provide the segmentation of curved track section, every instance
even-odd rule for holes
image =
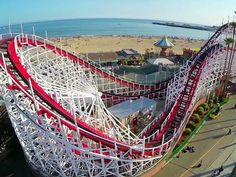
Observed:
[[[93,78],[98,88],[103,94],[103,100],[110,99],[114,102],[121,100],[130,99],[134,99],[142,97],[140,96],[145,96],[151,98],[163,98],[165,95],[165,90],[167,86],[170,79],[168,79],[159,83],[153,84],[145,84],[137,83],[124,77],[122,77],[110,71],[104,70],[101,66],[97,64],[85,57],[81,55],[77,56],[64,50],[64,49],[55,46],[55,44],[48,40],[43,39],[39,37],[35,37],[37,40],[28,40],[29,44],[33,46],[39,46],[45,48],[45,50],[50,50],[59,55],[66,57],[71,60],[77,63],[82,67],[86,69]]]
[[[108,99],[114,103],[125,100],[130,99],[134,99],[139,98],[143,96],[151,98],[163,98],[165,95],[167,86],[170,79],[159,83],[150,85],[146,84],[135,83],[134,81],[128,80],[109,71],[102,69],[102,67],[87,59],[81,55],[78,57],[71,53],[69,53],[63,49],[55,46],[55,44],[48,40],[43,39],[39,37],[35,37],[35,40],[28,40],[29,44],[36,47],[44,47],[45,50],[50,50],[55,53],[61,56],[66,57],[71,60],[77,63],[87,71],[93,79],[97,86],[99,91],[103,92],[102,98],[107,101]]]
[[[233,31],[227,23],[218,30],[195,57],[193,61],[185,64],[169,83],[167,90],[165,110],[161,115],[154,115],[153,121],[137,136],[131,130],[120,123],[106,108],[102,99],[102,93],[98,91],[97,85],[92,72],[86,68],[90,68],[94,72],[103,72],[90,66],[75,56],[53,45],[48,41],[33,35],[25,35],[21,34],[14,37],[7,36],[0,41],[1,51],[0,66],[1,90],[9,115],[26,157],[31,166],[40,171],[46,176],[136,176],[147,170],[160,161],[174,146],[186,125],[192,109],[198,100],[205,97],[219,86],[223,74],[223,68],[228,50],[223,41],[225,34],[229,34]],[[234,61],[231,75],[235,75],[236,62]],[[155,92],[154,88],[139,88]],[[115,81],[122,85],[123,81],[116,78]],[[129,87],[136,87],[135,84],[128,84]]]

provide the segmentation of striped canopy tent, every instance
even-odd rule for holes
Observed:
[[[168,40],[166,36],[164,37],[159,41],[155,43],[154,42],[154,46],[159,47],[162,49],[160,54],[163,56],[164,56],[168,55],[166,54],[166,50],[169,48],[172,48],[174,45]]]

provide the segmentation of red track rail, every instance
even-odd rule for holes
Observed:
[[[8,50],[10,57],[10,59],[17,72],[25,83],[29,86],[28,80],[31,80],[32,86],[37,95],[46,103],[58,113],[73,123],[74,119],[72,115],[62,107],[45,92],[31,77],[27,72],[23,66],[21,65],[20,60],[16,53],[14,43],[13,41],[9,43]],[[115,148],[115,144],[110,141],[116,141],[102,132],[101,132],[89,126],[85,123],[78,119],[77,124],[84,130],[81,130],[81,134],[84,136],[111,148]],[[82,64],[83,62],[85,67],[90,67],[94,72],[102,74],[102,76],[110,79],[124,85],[136,88],[150,89],[154,89],[154,86],[143,86],[141,87],[135,83],[130,83],[126,81],[121,80],[107,74],[93,66],[88,63],[85,64],[84,60],[78,58],[72,54],[68,54],[68,57],[77,63]],[[178,111],[182,104],[185,92],[177,98],[177,103],[174,108],[172,112],[170,112],[170,116],[168,121],[161,131],[147,146],[147,147],[160,140],[163,135],[169,130],[170,126],[176,118]],[[189,78],[184,90],[189,86],[193,86],[190,93],[188,94],[187,103],[184,110],[188,108],[192,98],[194,91],[195,93],[196,86],[199,80],[199,76],[194,78]],[[117,147],[119,151],[127,152],[131,148],[125,144],[117,141]],[[157,147],[153,153],[151,150],[146,150],[144,155],[153,155],[159,153],[161,149]],[[67,125],[67,126],[73,130],[77,130],[75,126],[70,124],[63,120],[61,120],[63,124]],[[66,51],[56,48],[57,52],[62,55],[66,55]],[[143,153],[141,151],[133,150],[132,153],[133,154],[141,155]],[[51,49],[55,49],[55,47],[47,43],[47,48]],[[204,68],[204,62],[197,71],[198,71],[199,75],[203,66]],[[196,65],[193,65],[190,72],[196,69]],[[219,36],[220,32],[217,31],[214,36]],[[41,41],[36,41],[38,45],[44,44],[39,42]],[[42,110],[42,112],[47,112],[47,110]],[[165,145],[164,149],[169,147]],[[204,46],[208,48],[208,45]],[[190,79],[192,79],[189,85]],[[21,83],[18,81],[19,85]],[[98,136],[93,136],[96,134]],[[84,132],[86,131],[91,133]]]
[[[45,92],[31,77],[26,70],[22,65],[20,62],[20,58],[17,55],[15,49],[14,43],[13,41],[9,43],[8,49],[10,57],[10,59],[12,63],[19,75],[20,75],[27,85],[29,85],[28,81],[30,78],[32,85],[32,86],[35,91],[40,98],[57,112],[68,120],[72,121],[74,120],[73,116],[62,107]],[[109,141],[116,141],[103,133],[103,132],[96,130],[80,120],[78,120],[77,123],[81,128],[94,134],[98,135],[99,137],[92,136],[91,134],[85,133],[87,132],[82,133],[84,136],[109,147],[111,148],[115,148],[113,143]],[[175,110],[170,113],[170,117],[167,123],[159,133],[150,143],[146,144],[148,148],[148,146],[160,140],[165,133],[166,133],[174,119],[178,111],[178,107],[180,106],[181,102],[181,97],[179,97],[179,98],[176,105],[174,109]],[[128,148],[127,145],[121,143],[117,144],[118,149],[125,152],[129,150],[129,146]],[[155,149],[154,154],[153,154],[149,151],[147,151],[143,154],[148,155],[152,155],[156,154],[160,152],[160,148]],[[141,152],[139,151],[135,151],[135,150],[131,153],[136,154],[141,154]],[[197,76],[194,81],[197,82]]]
[[[20,63],[20,59],[17,55],[15,50],[14,41],[13,41],[9,43],[8,48],[10,59],[15,69],[25,83],[29,86],[29,84],[28,80],[30,79],[33,88],[36,93],[45,103],[51,107],[58,113],[64,117],[73,124],[74,118],[68,111],[67,111],[62,107],[45,92],[31,77],[26,70]],[[117,142],[117,146],[118,150],[125,152],[126,152],[130,149],[128,145],[121,142],[119,142],[112,138],[108,136],[102,132],[91,127],[82,121],[78,119],[77,120],[77,125],[81,128],[85,130],[81,132],[81,136],[82,135],[96,142],[99,142],[104,145],[111,148],[115,148],[115,146],[113,142]],[[132,154],[137,154],[141,155],[143,153],[140,151],[134,150],[133,149]],[[68,123],[67,122],[67,126],[71,129],[75,131],[77,131],[76,130],[75,126],[68,125]],[[148,151],[144,154],[147,155],[151,155],[153,154],[149,151]],[[42,110],[42,112],[44,112],[48,113],[48,111],[46,110]],[[84,132],[87,131],[91,133],[91,134]],[[94,134],[98,136],[96,136],[90,135]]]
[[[70,53],[62,49],[52,45],[53,44],[46,44],[46,48],[52,50],[53,52],[57,52],[57,54],[58,54],[65,57],[68,56],[68,58],[82,66],[89,69],[93,72],[99,75],[112,81],[113,82],[119,83],[120,85],[129,87],[142,90],[148,90],[152,91],[151,94],[158,92],[156,90],[160,91],[166,88],[168,83],[170,79],[167,80],[153,85],[147,85],[131,82],[127,81],[109,74],[101,69],[96,67],[93,65],[92,65],[87,61],[83,59],[79,58],[73,54]],[[34,46],[39,45],[44,46],[44,43],[40,41],[39,40],[35,42],[31,39],[27,39],[29,40],[27,41],[29,44]],[[109,95],[116,96],[125,96],[123,95],[109,93]],[[134,97],[141,96],[143,95],[136,95],[138,96],[134,96]],[[148,94],[150,93],[146,93],[146,95]]]

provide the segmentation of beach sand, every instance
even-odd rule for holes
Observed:
[[[59,38],[54,38],[50,40],[54,41],[58,46],[61,46],[66,49],[70,51],[72,51],[76,53],[84,53],[82,54],[93,52],[99,52],[118,51],[122,49],[126,49],[131,48],[143,54],[145,53],[145,49],[147,48],[151,49],[155,52],[159,52],[160,50],[159,48],[155,48],[153,44],[161,39],[161,37],[148,37],[140,36],[142,37],[136,36],[82,36],[80,37],[65,37],[61,38],[61,44]],[[201,40],[190,39],[174,38],[167,38],[175,45],[171,50],[176,54],[182,54],[183,52],[183,48],[200,48],[207,41]]]

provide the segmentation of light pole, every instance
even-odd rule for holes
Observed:
[[[144,105],[143,107],[143,101],[144,97],[142,96],[140,97],[141,101],[141,107],[143,110]]]
[[[131,105],[133,100],[130,99],[130,112],[132,112],[132,105]]]
[[[132,101],[134,101],[130,99],[130,113],[128,121],[128,123],[129,125],[131,120],[132,114]]]

